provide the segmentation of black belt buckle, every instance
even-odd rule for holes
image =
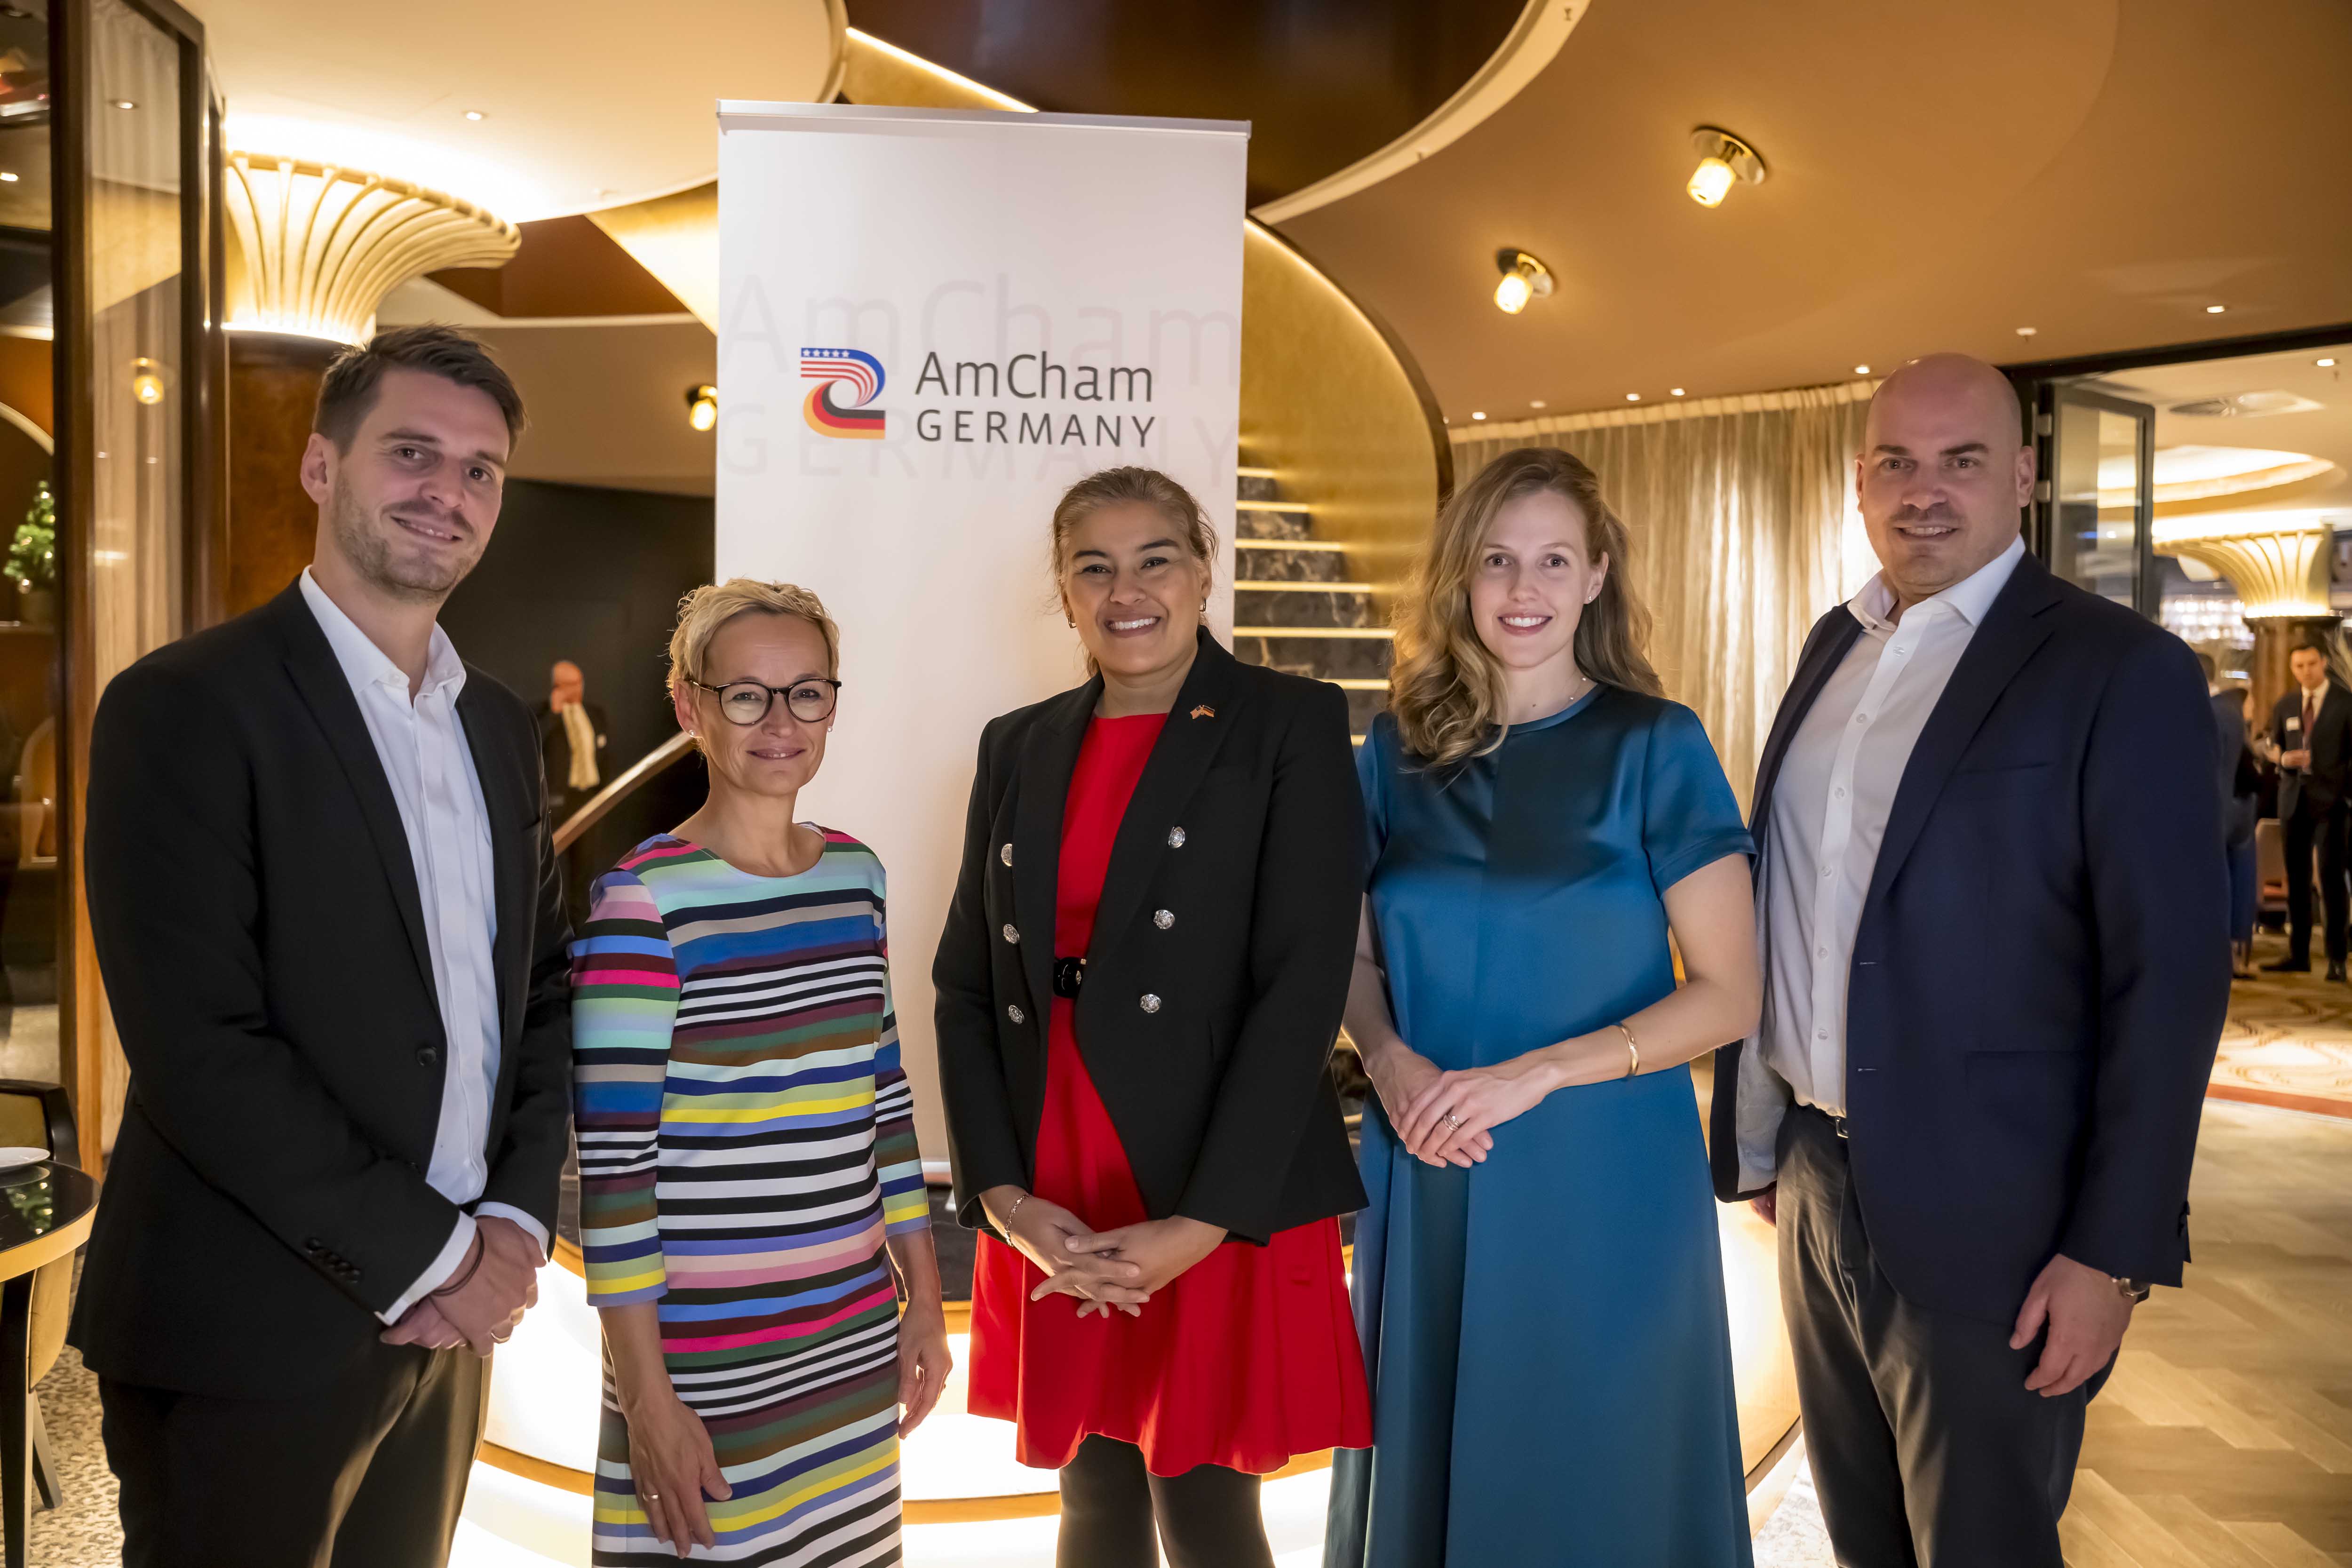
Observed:
[[[1052,990],[1055,996],[1076,1000],[1083,988],[1087,960],[1083,957],[1061,957],[1055,961],[1052,974]]]

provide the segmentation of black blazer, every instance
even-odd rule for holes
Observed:
[[[2214,766],[2215,728],[2201,674],[2187,646],[2158,626],[2059,580],[2031,556],[2020,563],[1969,644],[1916,742],[1896,794],[1857,930],[1848,984],[1846,1098],[1853,1181],[1877,1261],[1906,1300],[2005,1325],[2053,1252],[2121,1277],[2178,1285],[2187,1253],[2187,1193],[2199,1120],[2230,990],[2226,874]],[[1741,1178],[1741,1152],[1768,1170],[1788,1088],[1755,1056],[1734,1045],[1718,1053],[1710,1143],[1718,1195],[1732,1201],[1769,1184]],[[1842,605],[1814,627],[1762,756],[1752,816],[1760,855],[1770,855],[1769,815],[1778,771],[1794,731],[1862,628]]]
[[[387,1310],[440,1252],[459,1212],[425,1182],[440,1113],[446,1047],[410,851],[392,792],[347,679],[297,585],[253,613],[152,652],[112,679],[99,707],[92,737],[85,863],[96,951],[131,1076],[69,1336],[101,1376],[166,1388],[232,1395],[282,1395],[319,1385],[372,1346]],[[533,719],[515,695],[470,668],[458,706],[488,805],[493,848],[501,1057],[488,1129],[487,1199],[512,1205],[553,1229],[570,1116],[567,931],[543,808]]]
[[[2315,813],[2325,813],[2344,797],[2347,773],[2352,773],[2352,694],[2330,679],[2323,689],[2316,721],[2308,738],[2300,731],[2304,693],[2299,687],[2291,688],[2274,705],[2271,718],[2271,739],[2282,752],[2308,749],[2313,754],[2309,770],[2280,769],[2279,814],[2282,819],[2292,818],[2305,801]],[[2288,721],[2294,720],[2297,729],[2289,731]]]
[[[1329,685],[1239,662],[1203,632],[1197,658],[1141,775],[1115,839],[1076,1016],[1077,1041],[1154,1219],[1182,1213],[1262,1245],[1275,1232],[1360,1207],[1365,1200],[1326,1066],[1344,1012],[1363,884],[1361,810],[1341,692]],[[981,740],[960,879],[934,964],[937,1037],[958,1208],[965,1225],[985,1224],[978,1194],[998,1184],[1031,1185],[1044,1100],[1060,838],[1067,784],[1102,688],[1100,680],[992,721]]]
[[[2244,692],[2231,687],[2210,696],[2217,737],[2217,797],[2221,805],[2226,845],[2234,847],[2252,842],[2257,828],[2259,780],[2248,745]]]

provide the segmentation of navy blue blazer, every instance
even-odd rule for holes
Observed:
[[[2229,994],[2226,868],[2214,775],[2215,729],[2201,672],[2185,643],[2140,616],[2059,580],[2031,556],[2021,560],[1966,650],[1916,743],[1900,784],[1861,915],[1848,984],[1846,1097],[1853,1179],[1877,1262],[1906,1300],[1989,1321],[2011,1322],[2034,1277],[2055,1252],[2114,1275],[2177,1285],[2187,1256],[2187,1194],[2198,1125]],[[1718,1196],[1731,1202],[1766,1189],[1788,1087],[1754,1052],[1736,1044],[1717,1053],[1710,1144]],[[1752,802],[1760,855],[1777,773],[1794,732],[1862,627],[1843,605],[1816,624],[1768,740]]]

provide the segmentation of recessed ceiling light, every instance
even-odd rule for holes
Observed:
[[[2332,357],[2318,358],[2315,363],[2318,368],[2333,368],[2336,363],[2336,359]]]
[[[131,110],[137,108],[136,101],[125,99],[110,100],[112,107],[121,110]]]
[[[1538,399],[1530,401],[1530,408],[1542,409],[1546,407],[1547,404],[1545,400]],[[2322,363],[2332,363],[2332,361],[2326,361]]]
[[[1515,247],[1506,247],[1496,252],[1496,262],[1502,275],[1493,296],[1496,307],[1507,314],[1518,314],[1532,299],[1548,297],[1554,289],[1552,274],[1539,258]]]
[[[2223,313],[2226,309],[2224,305],[2216,304],[2206,307],[2206,313],[2212,314]]]
[[[1685,389],[1681,387],[1675,387],[1670,389],[1670,395],[1678,397],[1685,395]]]
[[[2029,326],[2015,328],[2016,335],[2028,338],[2035,336],[2038,329]]]
[[[1739,138],[1717,127],[1701,126],[1692,132],[1692,147],[1701,154],[1701,161],[1686,184],[1686,194],[1697,204],[1709,209],[1719,205],[1736,183],[1761,184],[1767,176],[1766,166],[1753,149]]]
[[[12,172],[0,172],[0,183],[16,183],[19,179],[19,175]]]
[[[480,121],[486,118],[482,111],[476,110],[468,110],[464,111],[463,117],[469,121]]]
[[[1474,411],[1471,416],[1474,421],[1484,420],[1486,418],[1486,415],[1482,411]]]
[[[1871,374],[1871,367],[1866,363],[1859,363],[1854,366],[1854,374],[1861,375],[1866,375]]]
[[[1641,395],[1637,393],[1629,393],[1625,395],[1626,401],[1631,402],[1636,402],[1640,401]]]

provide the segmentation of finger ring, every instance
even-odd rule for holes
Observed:
[[[1446,1125],[1457,1131],[1463,1127],[1464,1123],[1463,1119],[1453,1112],[1449,1111],[1444,1113],[1442,1119]]]
[[[649,1491],[643,1494],[644,1500],[656,1502],[661,1500],[660,1494]]]

